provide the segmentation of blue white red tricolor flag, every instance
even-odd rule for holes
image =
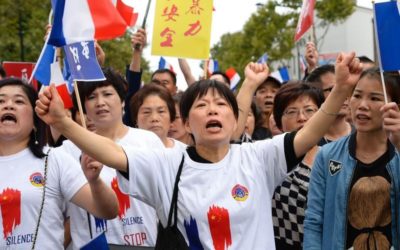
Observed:
[[[50,32],[49,44],[59,47],[72,43],[91,40],[105,40],[115,38],[124,34],[127,28],[127,24],[116,9],[111,0],[57,0],[54,10],[54,21],[51,33]]]
[[[231,90],[235,90],[239,83],[241,78],[240,76],[233,67],[231,67],[227,69],[225,73],[228,77],[230,80],[230,88]]]
[[[265,53],[258,59],[257,63],[259,63],[266,64],[268,60],[268,55],[269,54]]]
[[[171,64],[166,61],[164,57],[160,57],[159,64],[158,70],[159,69],[168,69],[173,72],[174,72],[173,67]]]
[[[101,69],[97,60],[95,52],[94,41],[87,41],[83,42],[79,42],[67,45],[64,48],[65,55],[70,69],[71,77],[74,81],[100,81],[106,79]]]
[[[287,67],[282,67],[275,71],[270,74],[270,75],[278,80],[282,83],[283,83],[290,80],[289,72]]]
[[[219,71],[219,66],[218,61],[213,59],[209,59],[208,61],[207,59],[207,70],[209,75],[213,74],[214,72]]]
[[[55,62],[51,64],[51,76],[50,83],[55,84],[57,90],[59,94],[63,101],[65,110],[73,107],[73,103],[67,85],[67,83],[63,77],[62,74],[60,67],[59,62]]]
[[[380,66],[383,71],[393,71],[400,70],[400,1],[392,1],[388,2],[374,3],[374,11],[375,29],[379,53],[380,55]]]

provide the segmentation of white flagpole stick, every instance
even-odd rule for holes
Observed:
[[[375,40],[377,47],[377,52],[379,64],[381,80],[383,91],[385,103],[386,105],[388,102],[388,101],[386,89],[384,77],[383,72],[384,72],[382,66],[381,58],[379,41],[378,36],[378,32],[377,27],[376,16],[375,3],[376,2],[372,1],[373,7],[373,15],[375,34]]]
[[[75,94],[77,102],[79,113],[80,111],[80,116],[82,127],[87,128],[85,119],[85,115],[84,115],[81,101],[79,92],[78,85],[77,81],[74,81],[74,86]]]
[[[48,42],[50,36],[49,34],[46,38],[46,40],[43,47],[38,59],[37,62],[40,62],[41,58],[42,58]],[[36,63],[31,75],[29,79],[28,84],[31,84],[32,81],[35,73],[36,73],[38,65],[38,63]],[[51,24],[52,10],[50,10],[49,17],[48,21],[50,22],[47,24]]]

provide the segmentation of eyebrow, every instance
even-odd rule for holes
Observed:
[[[371,92],[370,95],[379,96],[384,96],[384,94],[380,92]],[[355,89],[354,92],[361,93],[363,93],[363,91]]]
[[[22,97],[20,98],[29,99],[24,95],[20,94],[16,94],[10,97],[15,98],[17,98]],[[4,94],[0,94],[0,97],[6,97],[10,95]]]

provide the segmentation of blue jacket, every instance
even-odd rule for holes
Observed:
[[[335,250],[342,249],[346,249],[347,225],[347,206],[350,187],[356,165],[356,161],[349,152],[350,148],[349,140],[356,135],[352,134],[337,141],[328,144],[321,148],[315,159],[313,168],[311,173],[307,207],[304,224],[304,236],[303,249],[309,250],[316,249],[330,249]],[[400,155],[390,143],[390,148],[393,152],[393,156],[386,167],[391,178],[391,189],[390,194],[391,200],[392,230],[392,244],[395,249],[399,249],[400,232],[399,234],[400,216]]]

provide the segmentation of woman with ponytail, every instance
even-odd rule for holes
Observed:
[[[350,106],[355,132],[348,136],[324,146],[317,154],[311,174],[306,214],[304,226],[304,249],[366,249],[399,249],[400,231],[399,207],[400,183],[400,156],[398,152],[400,148],[400,114],[398,106],[400,102],[400,78],[399,73],[383,73],[388,103],[385,103],[385,95],[379,70],[375,68],[363,72],[350,99]]]

